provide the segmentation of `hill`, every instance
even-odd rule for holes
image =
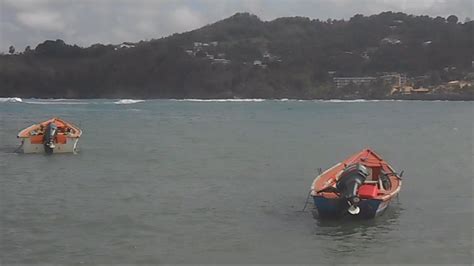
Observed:
[[[272,21],[262,21],[257,16],[246,13],[238,13],[228,18],[196,30],[159,39],[118,45],[96,44],[85,48],[67,44],[60,40],[48,40],[40,44],[34,49],[26,48],[23,53],[0,55],[0,96],[80,98],[268,98],[339,98],[353,95],[364,98],[384,98],[390,93],[390,86],[382,82],[362,86],[354,84],[341,88],[334,85],[332,76],[379,76],[389,72],[403,73],[409,77],[425,76],[428,85],[464,78],[472,69],[474,54],[474,21],[459,23],[454,15],[447,18],[409,15],[402,13],[386,12],[370,16],[356,15],[348,20],[331,20],[323,21],[300,17],[279,18]]]

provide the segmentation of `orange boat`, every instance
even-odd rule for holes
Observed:
[[[77,148],[77,143],[82,133],[81,129],[73,124],[58,118],[53,118],[40,123],[32,125],[20,131],[17,137],[21,139],[21,147],[24,153],[45,153],[49,154],[56,153],[63,153],[76,152]]]
[[[399,174],[395,172],[393,168],[377,154],[370,149],[364,149],[325,171],[315,178],[311,187],[311,194],[314,200],[314,203],[320,217],[336,217],[348,214],[361,217],[372,218],[382,213],[388,206],[391,200],[398,195],[402,184],[401,177],[404,173]]]

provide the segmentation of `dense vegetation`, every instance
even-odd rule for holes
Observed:
[[[299,17],[280,18],[266,23],[253,15],[242,13],[193,31],[174,35],[165,38],[134,44],[132,48],[124,48],[114,45],[96,44],[86,48],[66,44],[61,40],[43,42],[34,49],[27,47],[22,53],[16,53],[13,46],[9,54],[0,56],[0,96],[39,97],[62,97],[85,98],[93,97],[176,98],[334,98],[351,92],[334,88],[331,82],[331,72],[339,76],[372,75],[382,72],[401,72],[413,76],[430,73],[438,79],[445,79],[443,69],[449,67],[457,69],[459,73],[471,71],[474,56],[473,21],[462,23],[453,15],[447,18],[409,15],[401,13],[384,12],[378,15],[367,16],[357,15],[348,20],[334,20],[322,21]],[[379,83],[369,88],[364,88],[364,97],[374,98],[386,96],[388,88]],[[196,46],[195,42],[205,43],[206,47]]]

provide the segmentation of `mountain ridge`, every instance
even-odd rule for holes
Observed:
[[[264,22],[251,13],[237,13],[230,17],[194,30],[148,41],[110,45],[97,44],[84,48],[67,44],[60,40],[43,42],[34,49],[27,49],[19,54],[0,56],[0,96],[37,97],[108,98],[114,97],[163,98],[296,98],[306,99],[355,97],[364,98],[383,98],[389,96],[390,86],[379,82],[362,86],[352,84],[346,88],[336,88],[332,80],[333,76],[377,76],[387,72],[401,73],[410,77],[429,76],[421,85],[432,85],[463,78],[472,71],[472,62],[474,58],[473,29],[474,22],[459,23],[453,15],[447,18],[409,15],[402,13],[385,12],[371,16],[356,15],[348,20],[331,20],[323,21],[301,17],[284,17]],[[451,71],[444,71],[447,66]]]

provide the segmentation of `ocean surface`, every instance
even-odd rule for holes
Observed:
[[[69,100],[7,99],[0,99],[0,264],[27,263],[130,264],[153,263],[190,264],[207,263],[336,264],[471,264],[473,260],[473,140],[474,102],[377,101],[274,101],[252,100],[207,101],[189,100]],[[373,148],[399,171],[404,170],[404,183],[398,200],[394,201],[384,215],[373,220],[319,221],[311,204],[302,212],[311,183],[319,168],[325,169],[366,147]],[[19,143],[16,135],[20,129],[57,115],[78,125],[84,130],[77,154],[45,156],[15,153]]]

